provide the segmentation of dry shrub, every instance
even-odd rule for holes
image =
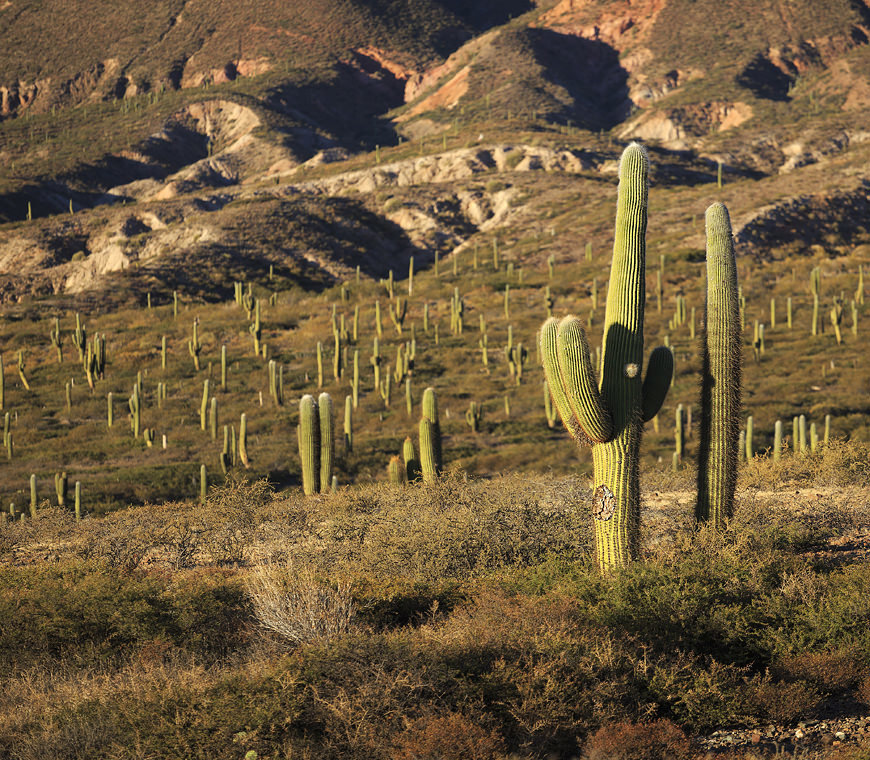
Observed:
[[[856,693],[857,698],[866,705],[870,707],[870,673],[865,677],[864,677],[858,686]]]
[[[821,653],[802,653],[786,656],[779,659],[774,670],[778,676],[787,680],[803,680],[813,685],[823,692],[831,694],[843,694],[855,688],[863,677],[870,675],[859,652],[854,649],[840,649]]]
[[[858,441],[831,440],[828,444],[820,446],[816,453],[800,457],[788,452],[776,463],[771,457],[756,457],[740,470],[740,487],[778,490],[786,485],[810,487],[864,485],[870,477],[870,444]]]
[[[321,510],[318,534],[324,541],[317,560],[379,577],[400,577],[426,581],[468,578],[494,569],[531,565],[554,555],[577,560],[588,553],[591,537],[590,525],[585,510],[576,507],[586,503],[585,492],[577,480],[568,479],[557,481],[508,475],[495,481],[466,481],[461,474],[446,476],[434,484],[397,490],[379,486],[355,489],[312,504]]]
[[[646,724],[638,724],[622,722],[602,727],[586,742],[584,756],[587,760],[680,760],[690,757],[691,748],[689,739],[679,727],[667,719],[660,719]]]
[[[269,565],[256,567],[246,578],[246,588],[253,605],[255,614],[261,625],[294,643],[309,643],[325,640],[346,633],[351,629],[355,616],[355,609],[349,584],[340,581],[334,586],[328,585],[316,577],[310,566],[295,567],[291,563],[284,567]]]
[[[494,760],[505,755],[504,741],[498,733],[483,727],[462,714],[453,712],[441,715],[428,715],[417,719],[396,738],[394,752],[391,756],[397,760]]]
[[[818,706],[821,700],[820,694],[812,685],[802,681],[791,682],[773,681],[769,675],[754,677],[746,686],[746,696],[748,705],[753,715],[766,718],[775,723],[782,724],[789,724],[811,715]]]

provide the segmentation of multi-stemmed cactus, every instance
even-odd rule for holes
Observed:
[[[334,417],[331,397],[326,393],[321,393],[318,399],[309,394],[304,395],[300,401],[299,423],[297,430],[304,494],[309,495],[329,491],[332,484],[332,472],[334,460]]]
[[[188,343],[188,349],[194,363],[194,367],[197,372],[200,370],[200,354],[202,349],[202,345],[199,339],[198,332],[198,319],[194,319],[192,329],[192,336]]]
[[[738,296],[737,273],[730,219],[724,204],[716,203],[708,208],[706,214],[707,258],[707,291],[702,352],[701,414],[696,517],[701,521],[708,521],[717,529],[721,529],[732,514],[736,477],[740,430],[741,363],[740,352],[741,331]]]
[[[640,370],[643,358],[643,321],[645,297],[645,245],[648,187],[648,158],[644,147],[633,143],[626,148],[621,158],[613,258],[605,315],[601,379],[597,382],[592,368],[589,347],[581,321],[575,317],[547,320],[541,331],[540,346],[545,373],[564,424],[578,443],[592,444],[593,466],[593,509],[597,562],[604,573],[636,558],[639,546],[639,449],[643,422],[652,418],[660,408],[669,387],[673,368],[672,353],[661,346],[651,353],[645,382],[641,382]]]
[[[466,421],[473,433],[478,433],[480,429],[480,425],[482,417],[482,407],[473,401],[470,404],[465,416],[466,417]]]

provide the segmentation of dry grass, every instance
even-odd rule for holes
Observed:
[[[311,567],[297,567],[289,563],[283,567],[272,565],[258,566],[245,576],[246,590],[251,599],[254,613],[262,626],[292,643],[312,643],[324,641],[349,632],[352,628],[356,612],[349,583],[340,581],[333,587],[318,579]]]

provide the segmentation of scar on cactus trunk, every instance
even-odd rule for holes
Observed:
[[[644,147],[633,143],[625,149],[620,164],[614,246],[605,317],[601,377],[597,382],[582,321],[575,316],[547,320],[541,331],[541,354],[548,383],[565,426],[579,444],[591,444],[593,457],[593,511],[596,555],[599,567],[605,573],[636,559],[639,543],[639,449],[643,423],[656,416],[667,393],[673,371],[673,356],[667,347],[657,347],[650,356],[645,382],[641,383],[640,370],[643,357],[643,323],[645,296],[645,245],[648,187],[648,158]]]
[[[722,530],[733,513],[740,431],[741,387],[741,333],[736,261],[730,219],[726,207],[719,202],[710,206],[706,212],[707,260],[707,285],[705,326],[702,338],[702,365],[700,443],[699,450],[697,520],[710,522],[716,529]]]

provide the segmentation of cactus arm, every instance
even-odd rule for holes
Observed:
[[[708,520],[717,528],[723,528],[733,511],[740,428],[740,346],[741,340],[736,261],[729,215],[723,203],[716,203],[708,208],[706,214],[707,250],[707,294],[705,332],[703,340],[700,437],[696,515],[698,520]]]
[[[643,423],[651,420],[660,410],[669,389],[674,369],[674,361],[672,352],[668,347],[660,346],[651,352],[648,362],[647,371],[642,388],[642,415]]]
[[[568,399],[562,379],[557,346],[558,320],[551,318],[545,322],[540,333],[540,352],[547,382],[558,411],[567,430],[578,445],[591,445],[592,441],[588,437],[575,417]]]
[[[575,418],[588,438],[593,442],[600,443],[610,440],[613,432],[612,420],[610,412],[600,395],[591,361],[589,347],[582,324],[578,318],[570,316],[563,319],[559,324],[557,332],[557,343],[560,375],[564,384],[568,403]]]

